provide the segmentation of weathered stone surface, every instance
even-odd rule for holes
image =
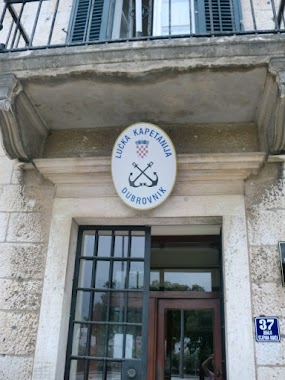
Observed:
[[[257,371],[258,375],[258,380],[284,380],[285,378],[285,367],[264,367],[260,366]]]
[[[13,355],[30,355],[34,353],[38,320],[38,313],[23,313],[0,311],[0,354]]]
[[[278,180],[265,187],[263,194],[260,198],[247,197],[247,204],[248,225],[249,239],[249,243],[252,245],[277,245],[278,241],[283,240],[285,233],[285,225],[284,221],[285,213],[285,180]]]
[[[256,125],[250,124],[201,125],[171,125],[160,125],[170,137],[174,143],[177,154],[192,153],[205,153],[214,152],[218,153],[235,152],[259,152]],[[102,156],[107,156],[111,154],[115,140],[122,130],[122,128],[110,127],[108,128],[98,128],[96,129],[53,131],[48,138],[44,156],[47,158]],[[227,144],[223,143],[227,140]]]
[[[0,184],[9,184],[11,180],[14,165],[14,161],[10,160],[5,156],[1,157],[0,158]]]
[[[54,188],[51,186],[47,187],[35,186],[29,186],[11,185],[3,188],[3,190],[0,194],[0,210],[8,212],[32,212],[45,212],[45,211],[49,212],[51,208],[54,192]]]
[[[272,246],[251,246],[249,250],[250,254],[251,277],[253,282],[257,283],[272,282],[276,283],[280,283],[280,263],[278,245]]]
[[[8,213],[4,213],[0,212],[0,242],[3,242],[5,240],[7,231],[8,222],[9,218],[9,214]]]
[[[46,245],[38,244],[6,244],[2,243],[0,249],[0,278],[18,278],[27,279],[31,278],[36,279],[42,279],[43,277],[45,261],[46,251]]]
[[[28,356],[22,357],[12,356],[0,355],[0,380],[30,380],[32,375],[32,370],[33,358]]]
[[[46,218],[46,214],[42,213],[13,213],[10,217],[7,238],[7,242],[30,242],[32,243],[37,242],[39,243],[47,241],[49,229],[49,218]]]
[[[32,311],[39,310],[40,306],[40,302],[42,287],[42,281],[34,280],[35,281],[30,280],[28,281],[19,279],[17,280],[4,279],[0,279],[0,306],[1,310],[23,310]]]
[[[284,288],[281,285],[281,280],[279,286],[275,283],[252,284],[253,313],[256,316],[264,315],[269,316],[282,316],[284,312],[285,306]]]
[[[263,365],[276,366],[285,366],[285,344],[281,339],[281,342],[267,343],[261,343],[256,342],[256,346],[257,364],[263,366]],[[269,376],[267,380],[271,380],[271,376],[270,378]]]

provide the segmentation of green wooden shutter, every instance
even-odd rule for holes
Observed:
[[[75,0],[75,5],[73,15],[73,19],[71,31],[71,42],[77,42],[94,41],[104,39],[106,31],[102,29],[106,27],[106,22],[103,22],[103,20],[108,13],[107,10],[107,5],[109,5],[109,1],[99,0]]]
[[[241,10],[239,0],[196,0],[197,17],[196,22],[198,26],[197,33],[204,33],[227,32],[237,32],[241,30]]]

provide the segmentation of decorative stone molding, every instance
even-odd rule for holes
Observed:
[[[48,134],[48,132],[43,122],[39,116],[24,91],[18,79],[12,74],[8,74],[0,76],[0,129],[2,133],[3,146],[8,156],[12,159],[18,159],[21,161],[31,161],[33,158],[40,157]]]
[[[235,154],[206,154],[194,155],[182,154],[178,155],[178,167],[176,184],[173,191],[173,194],[182,196],[186,195],[201,194],[224,194],[228,193],[241,194],[243,193],[242,181],[251,175],[256,173],[265,161],[265,154],[261,153],[237,153]],[[70,197],[74,198],[78,197],[103,196],[116,196],[111,176],[111,159],[108,157],[96,157],[92,158],[72,158],[50,159],[38,159],[34,160],[34,164],[41,174],[57,186],[57,197]]]
[[[261,103],[257,117],[257,122],[260,133],[260,141],[263,149],[272,154],[277,154],[285,151],[285,58],[280,59],[272,59],[269,66],[269,74],[265,86],[264,94]]]

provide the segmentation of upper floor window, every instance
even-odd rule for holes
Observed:
[[[240,8],[238,0],[115,0],[75,0],[72,20],[70,28],[71,41],[76,42],[117,39],[124,39],[133,38],[139,36],[167,36],[215,33],[226,33],[240,30]]]

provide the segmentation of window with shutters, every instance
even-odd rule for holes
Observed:
[[[241,30],[241,13],[239,0],[122,0],[75,0],[74,5],[72,20],[70,28],[70,39],[72,43],[77,43],[110,40],[135,38],[137,36],[153,36],[180,35],[215,34],[233,32],[237,32]],[[138,27],[136,7],[142,7],[139,13],[140,21],[140,31]]]

